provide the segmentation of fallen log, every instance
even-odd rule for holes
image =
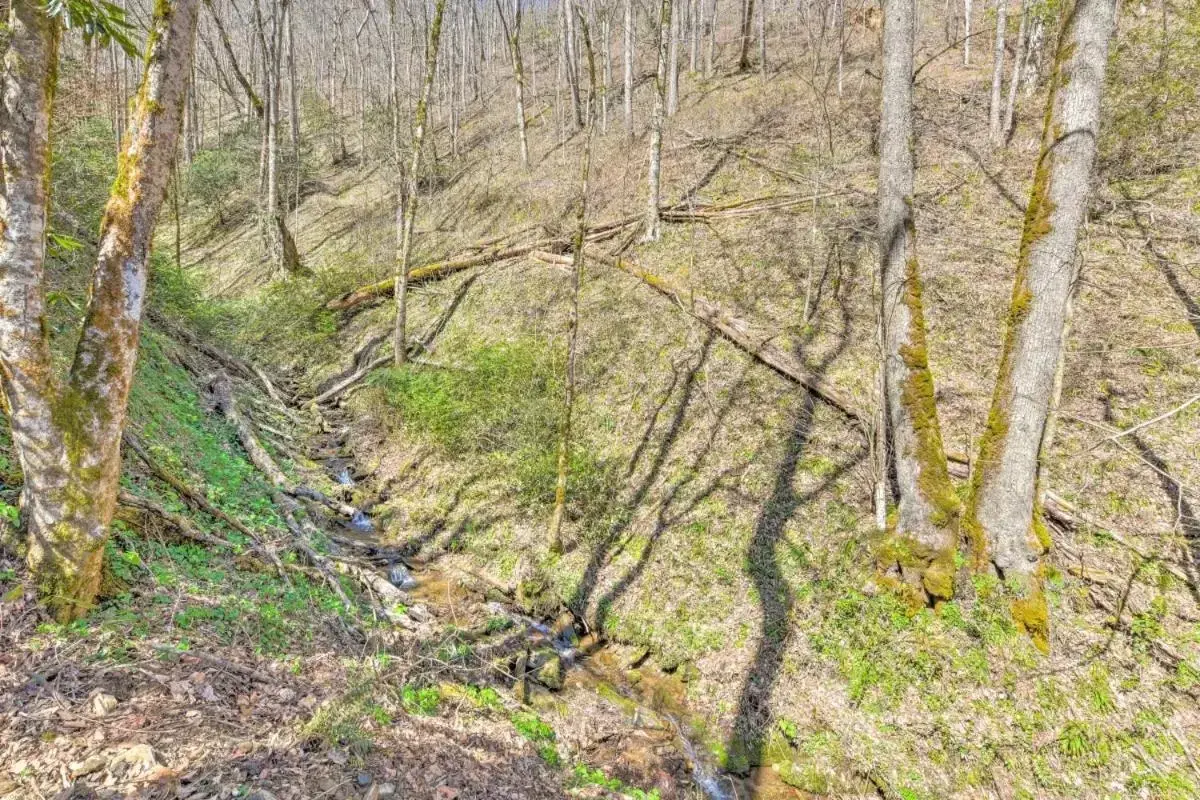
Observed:
[[[275,566],[280,575],[286,580],[286,571],[283,564],[273,550],[264,544],[258,534],[239,519],[229,514],[214,504],[200,491],[190,486],[155,459],[136,434],[127,430],[123,436],[123,442],[143,462],[153,475],[171,487],[187,503],[249,538],[259,553]]]
[[[798,359],[771,343],[771,337],[756,333],[750,324],[725,312],[720,306],[699,295],[678,289],[665,279],[643,269],[630,260],[593,254],[589,258],[627,273],[672,301],[692,317],[705,324],[758,361],[802,386],[849,419],[865,429],[867,416],[855,409],[851,401],[826,382],[813,374]],[[569,264],[572,256],[538,252],[533,255],[539,260],[558,265]]]
[[[291,481],[268,451],[264,448],[248,418],[239,411],[233,392],[232,382],[226,373],[220,371],[210,383],[209,387],[214,399],[215,406],[234,427],[240,442],[251,462],[275,489],[288,495],[310,499],[321,503],[337,513],[351,519],[360,511],[355,507],[327,496],[317,490]]]
[[[492,250],[465,258],[435,262],[411,269],[408,274],[408,286],[425,281],[446,276],[470,268],[487,265],[525,256],[534,249],[551,247],[556,240],[544,240],[530,244]],[[395,278],[389,278],[373,284],[361,287],[327,302],[324,309],[334,311],[344,311],[352,309],[377,298],[391,296],[394,290]]]
[[[434,321],[419,339],[408,344],[409,358],[414,359],[422,351],[429,352],[434,342],[444,329],[478,276],[471,276],[459,287],[447,308]],[[334,401],[344,392],[361,381],[370,373],[385,366],[393,360],[393,355],[389,353],[375,358],[362,365],[317,396],[311,402],[317,405]]]

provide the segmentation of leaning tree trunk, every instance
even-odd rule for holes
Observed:
[[[15,0],[10,8],[2,138],[4,235],[0,250],[0,381],[10,413],[14,444],[25,478],[22,499],[30,568],[51,611],[60,621],[78,618],[92,605],[99,587],[104,544],[116,504],[120,470],[120,442],[136,357],[154,226],[165,195],[180,134],[199,0],[159,0],[152,21],[144,75],[113,188],[104,214],[83,328],[67,380],[55,380],[45,333],[43,268],[50,103],[57,47],[57,24],[47,19],[42,3]]]
[[[1086,214],[1095,153],[1109,40],[1114,23],[1116,0],[1080,0],[1063,4],[1060,14],[1061,27],[1045,114],[1042,141],[1026,215],[996,387],[973,478],[967,520],[979,567],[990,564],[1017,594],[1012,605],[1014,619],[1043,648],[1048,648],[1049,620],[1042,584],[1041,554],[1051,545],[1042,517],[1039,468],[1049,445],[1049,430],[1060,383],[1064,347],[1078,271],[1077,249],[1079,229]]]
[[[952,598],[958,503],[949,477],[936,408],[934,387],[928,360],[912,206],[914,176],[912,87],[915,14],[915,0],[884,0],[883,61],[878,220],[881,271],[884,374],[891,460],[898,490],[898,506],[893,537],[885,555],[886,566],[898,567],[904,579],[931,601]]]
[[[426,129],[429,102],[436,74],[439,45],[446,0],[436,0],[433,19],[430,26],[426,57],[426,68],[420,96],[414,114],[412,150],[406,189],[401,189],[402,220],[399,251],[396,264],[394,344],[394,364],[401,367],[406,361],[406,302],[408,275],[416,216],[420,161]]]
[[[644,237],[646,241],[657,241],[661,236],[661,214],[660,210],[661,190],[661,164],[662,134],[665,114],[668,61],[668,52],[673,0],[661,0],[659,27],[658,62],[650,134],[650,150],[648,175],[649,193]]]
[[[1005,54],[1006,17],[1008,0],[996,0],[996,29],[994,51],[994,59],[989,110],[989,136],[990,144],[994,147],[1000,144],[1002,140],[1002,89]]]

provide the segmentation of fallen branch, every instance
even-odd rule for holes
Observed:
[[[419,352],[430,352],[433,343],[443,330],[456,311],[478,276],[472,276],[460,285],[450,303],[419,339],[408,344],[410,359],[414,359]],[[371,360],[314,398],[311,402],[317,404],[332,402],[348,389],[358,383],[374,370],[384,367],[394,359],[391,353]]]
[[[153,500],[123,490],[119,493],[118,500],[121,507],[152,514],[162,519],[186,538],[207,545],[221,548],[234,549],[234,545],[229,541],[208,533],[202,530],[186,517],[171,511]]]
[[[194,649],[183,651],[168,645],[157,644],[153,647],[158,652],[183,658],[192,658],[208,664],[246,677],[262,683],[276,683],[277,679],[255,669]]]
[[[211,382],[209,388],[213,395],[216,407],[235,428],[239,439],[251,462],[275,489],[292,496],[310,499],[321,503],[337,513],[351,519],[359,512],[358,508],[329,497],[317,490],[291,481],[267,450],[262,446],[250,421],[238,410],[230,378],[224,373],[218,373]]]
[[[663,278],[645,270],[630,260],[592,254],[590,258],[627,273],[669,299],[694,318],[708,326],[761,363],[807,389],[820,399],[860,426],[865,428],[867,416],[855,409],[851,401],[826,382],[814,375],[797,359],[772,343],[770,337],[755,333],[750,324],[725,312],[721,307],[701,296],[678,289]],[[570,263],[570,255],[557,255],[538,251],[534,257],[547,263],[561,265]]]
[[[408,274],[408,286],[425,281],[443,277],[470,268],[492,264],[525,256],[534,249],[554,246],[555,240],[544,240],[531,244],[492,250],[465,258],[435,262],[411,269]],[[391,296],[393,292],[395,279],[389,278],[382,281],[359,288],[327,302],[324,308],[334,311],[344,311],[352,309],[376,298]]]

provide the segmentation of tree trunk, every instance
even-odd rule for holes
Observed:
[[[996,0],[996,27],[993,70],[989,111],[989,137],[992,147],[999,145],[1002,141],[1002,90],[1005,55],[1006,17],[1008,0]]]
[[[634,34],[634,21],[633,0],[624,0],[623,41],[624,74],[623,95],[625,126],[627,138],[632,140],[634,134],[633,125],[633,104],[634,48],[633,44]]]
[[[0,253],[0,382],[10,413],[14,445],[26,479],[22,496],[30,568],[53,615],[63,621],[79,618],[93,603],[99,586],[104,544],[116,504],[120,467],[120,441],[136,356],[153,229],[165,195],[180,134],[199,0],[160,2],[153,17],[145,73],[111,195],[101,224],[98,253],[82,332],[66,382],[55,379],[45,332],[43,255],[47,201],[48,131],[59,27],[48,19],[41,3],[17,0],[9,7],[10,48],[6,57],[5,118],[1,144],[4,168],[3,208],[4,230]]]
[[[677,109],[678,101],[679,55],[679,45],[681,21],[682,14],[673,13],[669,33],[666,114],[669,117],[674,115]]]
[[[644,237],[646,241],[657,241],[661,236],[661,212],[660,208],[661,188],[661,167],[662,133],[665,113],[669,39],[672,14],[672,0],[661,0],[660,8],[658,60],[653,108],[651,121],[649,167],[648,174],[649,193]]]
[[[522,168],[527,168],[529,164],[528,142],[524,103],[524,73],[519,41],[520,29],[522,15],[521,0],[513,0],[513,21],[511,29],[506,20],[500,0],[496,0],[498,15],[510,50],[515,86],[515,99],[519,144],[520,161]]]
[[[586,219],[588,186],[590,171],[595,112],[596,76],[594,53],[586,25],[583,25],[583,34],[591,98],[587,105],[588,111],[585,121],[583,149],[580,171],[580,193],[578,199],[571,271],[571,301],[568,326],[568,351],[564,389],[564,407],[557,459],[555,502],[548,530],[549,550],[554,553],[562,552],[561,529],[565,509],[571,445],[572,421],[576,390],[577,345],[579,321],[579,299],[584,260],[584,249],[587,230]]]
[[[740,52],[738,65],[739,71],[745,72],[750,70],[752,66],[750,56],[753,36],[752,35],[754,20],[755,4],[754,0],[743,0],[740,36]]]
[[[578,71],[578,59],[575,40],[574,0],[562,0],[560,7],[563,23],[563,51],[565,75],[571,95],[574,126],[576,131],[582,129],[584,123],[583,108]]]
[[[402,200],[399,212],[402,216],[400,244],[396,267],[394,346],[394,364],[401,367],[406,361],[406,301],[408,274],[416,216],[420,161],[425,135],[429,102],[436,73],[442,23],[447,0],[436,0],[426,51],[426,67],[420,96],[414,114],[412,148],[406,191],[401,189]]]
[[[239,66],[231,41],[221,19],[212,4],[212,0],[204,0],[213,21],[235,77],[245,92],[248,100],[256,116],[262,119],[265,108],[262,100],[254,90],[252,85]]]
[[[1017,96],[1027,44],[1028,16],[1029,18],[1028,0],[1022,0],[1021,6],[1016,48],[1002,128],[1002,133],[1005,144],[1010,139],[1014,131]]]
[[[709,14],[707,36],[708,36],[705,60],[705,67],[704,71],[705,77],[709,77],[713,74],[716,51],[716,41],[718,17],[718,0],[712,0]]]
[[[963,62],[964,66],[970,66],[971,44],[972,0],[964,0],[964,37]]]
[[[952,598],[958,503],[950,482],[937,414],[933,380],[929,368],[912,206],[914,176],[912,86],[915,16],[914,0],[888,0],[884,1],[882,104],[879,140],[880,160],[878,212],[886,398],[891,460],[899,495],[893,545],[884,557],[889,566],[897,564],[904,578],[932,601]]]
[[[1062,4],[1060,33],[1045,114],[1041,146],[1025,220],[1007,326],[994,396],[972,481],[967,520],[978,566],[991,565],[1014,590],[1013,616],[1041,648],[1048,648],[1049,618],[1043,593],[1040,556],[1051,544],[1042,517],[1039,469],[1049,444],[1049,434],[1061,373],[1065,336],[1078,274],[1077,249],[1079,229],[1085,219],[1095,156],[1108,47],[1115,16],[1115,0],[1079,0]]]

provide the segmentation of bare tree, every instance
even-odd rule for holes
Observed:
[[[396,261],[394,297],[396,310],[393,341],[394,351],[393,358],[396,366],[401,366],[407,361],[406,320],[406,301],[408,277],[418,201],[419,171],[428,118],[428,108],[437,71],[438,55],[446,0],[436,0],[426,48],[426,63],[421,92],[414,114],[410,163],[406,182],[401,175],[398,188],[399,197],[397,214],[401,219],[399,234],[399,250]]]
[[[740,52],[738,64],[739,70],[745,72],[751,69],[750,51],[752,44],[752,34],[754,22],[755,0],[743,0],[740,33]]]
[[[966,520],[979,566],[990,564],[1017,594],[1012,606],[1014,619],[1044,648],[1048,647],[1049,619],[1043,590],[1040,556],[1051,544],[1042,517],[1040,466],[1051,437],[1053,416],[1061,386],[1063,353],[1078,274],[1077,238],[1087,210],[1099,128],[1100,108],[1110,36],[1114,25],[1116,0],[1078,0],[1061,5],[1059,35],[1044,122],[1041,145],[1025,219],[1005,337],[994,395],[973,478]]]
[[[83,328],[67,378],[57,377],[47,338],[44,260],[48,199],[49,135],[60,26],[36,0],[12,0],[8,10],[8,39],[0,136],[0,219],[4,220],[0,249],[0,383],[9,414],[14,446],[24,474],[23,514],[28,537],[28,564],[54,617],[64,621],[80,617],[92,605],[99,588],[104,547],[116,504],[121,463],[120,444],[137,353],[152,235],[167,188],[180,135],[187,84],[191,66],[199,0],[160,0],[155,6],[142,80],[113,188],[104,214]]]
[[[996,28],[994,52],[994,59],[989,110],[989,135],[990,143],[994,146],[999,145],[1002,140],[1001,116],[1002,112],[1002,90],[1005,55],[1006,17],[1008,0],[996,0]]]
[[[522,15],[521,0],[513,0],[513,21],[510,27],[505,17],[501,0],[496,0],[496,6],[500,22],[503,28],[505,38],[508,42],[514,78],[516,112],[519,140],[520,163],[523,168],[529,167],[528,143],[524,102],[524,72],[519,40]]]
[[[1019,88],[1027,43],[1029,10],[1028,9],[1028,0],[1022,0],[1021,5],[1016,48],[1002,128],[1002,133],[1006,143],[1011,137],[1015,127],[1017,94]]]
[[[634,65],[634,17],[633,0],[624,0],[623,39],[624,79],[623,96],[626,138],[633,139],[633,87]]]
[[[566,501],[571,446],[572,424],[576,392],[577,346],[579,322],[579,299],[584,263],[584,251],[587,228],[587,199],[595,118],[594,101],[597,90],[595,59],[588,27],[581,15],[579,22],[582,31],[589,79],[589,99],[585,123],[583,149],[580,170],[580,189],[577,205],[571,268],[571,301],[568,326],[568,351],[564,389],[564,408],[558,448],[555,502],[548,531],[550,552],[562,552],[561,531]]]
[[[915,0],[884,0],[882,102],[879,138],[880,161],[878,209],[878,234],[880,247],[885,396],[891,458],[899,496],[893,550],[884,557],[899,567],[904,578],[930,599],[943,600],[953,596],[954,557],[957,543],[958,503],[950,481],[936,409],[933,381],[929,365],[912,206],[914,176],[912,87],[915,28]]]
[[[649,193],[644,237],[646,241],[657,241],[661,236],[661,166],[662,134],[665,114],[669,40],[672,14],[672,0],[661,0],[658,39],[658,60],[650,135],[650,150],[648,175]]]
[[[673,116],[677,109],[678,100],[679,62],[679,46],[681,19],[682,15],[678,13],[673,13],[670,28],[668,52],[667,94],[666,113],[668,117]]]

